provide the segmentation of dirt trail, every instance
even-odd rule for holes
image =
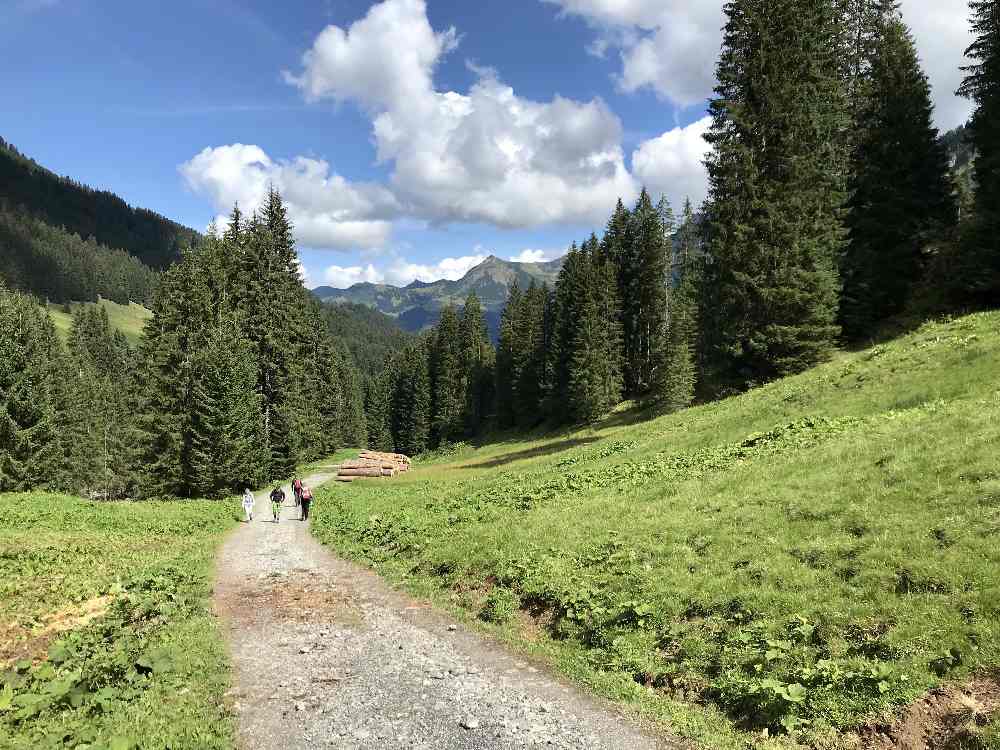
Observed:
[[[643,732],[606,705],[590,698],[410,598],[391,590],[377,575],[337,558],[312,538],[289,499],[278,523],[272,523],[266,492],[258,495],[254,520],[231,535],[220,553],[215,590],[215,605],[229,632],[235,684],[230,696],[239,724],[239,747],[248,749],[323,748],[373,748],[480,749],[537,747],[622,749],[679,748],[683,746]],[[306,480],[312,487],[333,477],[320,473]]]

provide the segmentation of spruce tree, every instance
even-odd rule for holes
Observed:
[[[847,105],[838,54],[842,43],[835,4],[830,0],[736,0],[725,4],[727,20],[717,75],[716,97],[709,106],[713,122],[707,138],[713,149],[707,160],[710,182],[708,212],[713,262],[713,364],[719,387],[743,388],[806,369],[828,357],[839,332],[836,322],[839,290],[837,266],[844,240],[843,209],[845,198]]]
[[[464,304],[460,325],[460,334],[461,368],[465,381],[466,400],[464,410],[464,421],[466,434],[473,436],[479,434],[493,409],[495,351],[490,341],[486,320],[479,300],[475,293],[470,293]]]
[[[191,436],[191,467],[192,487],[199,495],[220,496],[258,485],[266,479],[261,398],[257,390],[257,369],[251,344],[241,336],[235,325],[224,324],[209,333],[204,344],[195,355],[192,364],[193,374]]]
[[[514,369],[517,374],[514,397],[517,423],[525,427],[533,427],[543,419],[544,378],[546,352],[544,339],[545,321],[545,312],[548,296],[547,286],[538,286],[533,281],[521,299],[521,309],[517,317],[515,344]]]
[[[498,422],[501,427],[512,427],[516,423],[515,386],[521,374],[514,368],[520,364],[517,355],[517,337],[522,304],[522,293],[515,278],[508,291],[508,297],[501,314],[496,361],[496,393]]]
[[[972,0],[970,4],[972,29],[975,39],[965,55],[975,62],[963,69],[967,74],[957,93],[972,100],[977,105],[968,127],[976,153],[974,172],[976,187],[974,203],[974,215],[963,229],[961,259],[955,271],[954,288],[959,300],[982,304],[996,304],[1000,296],[1000,186],[1000,9],[994,0]]]
[[[693,399],[699,371],[698,354],[700,345],[701,311],[701,297],[703,278],[703,254],[699,247],[698,230],[690,200],[686,200],[681,224],[678,230],[671,275],[674,282],[673,292],[670,296],[666,364],[662,371],[662,381],[654,387],[662,406],[669,410],[680,409],[690,404]]]
[[[393,408],[393,430],[394,444],[398,450],[411,455],[416,455],[428,450],[430,437],[431,409],[430,382],[428,368],[428,344],[422,340],[419,344],[409,347],[402,356],[395,390]]]
[[[852,195],[849,205],[849,240],[842,263],[843,295],[840,314],[844,332],[851,339],[870,333],[879,321],[900,311],[924,273],[927,246],[953,228],[956,221],[956,209],[948,174],[948,157],[933,124],[929,84],[920,66],[912,38],[900,19],[887,19],[871,62],[871,84],[859,113],[858,130],[862,134],[853,154]]]
[[[432,442],[435,446],[456,439],[464,430],[463,410],[466,404],[468,380],[463,371],[459,319],[452,305],[447,305],[442,312],[440,319],[433,332],[430,345],[431,423]]]
[[[26,491],[38,486],[51,486],[51,477],[58,465],[58,449],[53,398],[54,377],[61,353],[54,327],[48,317],[33,298],[14,292],[9,292],[0,283],[0,403],[0,491]]]

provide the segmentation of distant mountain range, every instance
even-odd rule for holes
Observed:
[[[491,255],[459,280],[443,280],[428,282],[415,281],[405,287],[399,287],[383,284],[359,283],[347,289],[337,289],[325,286],[314,289],[313,293],[324,302],[364,304],[396,319],[400,327],[407,331],[416,332],[436,323],[443,308],[450,304],[460,309],[470,293],[475,292],[483,306],[492,336],[496,338],[500,316],[510,288],[516,279],[521,288],[527,288],[532,283],[553,286],[563,262],[562,258],[543,263],[519,263],[503,260]]]

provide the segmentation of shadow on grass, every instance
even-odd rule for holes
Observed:
[[[460,465],[458,468],[465,469],[475,469],[494,468],[522,460],[559,453],[577,447],[596,442],[602,438],[594,436],[571,439],[552,443],[533,448],[507,453],[485,461]]]

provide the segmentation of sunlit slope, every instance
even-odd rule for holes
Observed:
[[[617,414],[594,428],[531,440],[506,442],[425,463],[401,479],[322,489],[314,530],[323,540],[426,592],[437,592],[482,618],[499,621],[498,631],[553,657],[560,667],[616,698],[632,701],[713,747],[740,746],[743,731],[792,734],[776,743],[820,744],[830,732],[847,730],[912,699],[940,680],[958,680],[986,667],[1000,667],[1000,312],[924,325],[912,334],[866,351],[839,355],[833,362],[738,397],[642,422]]]
[[[152,317],[151,311],[140,305],[133,303],[123,305],[103,299],[96,303],[73,303],[72,306],[96,304],[106,309],[112,329],[120,330],[133,345],[139,342],[145,322]],[[64,305],[48,304],[48,310],[58,331],[62,334],[67,334],[72,324],[72,314],[65,312]]]

